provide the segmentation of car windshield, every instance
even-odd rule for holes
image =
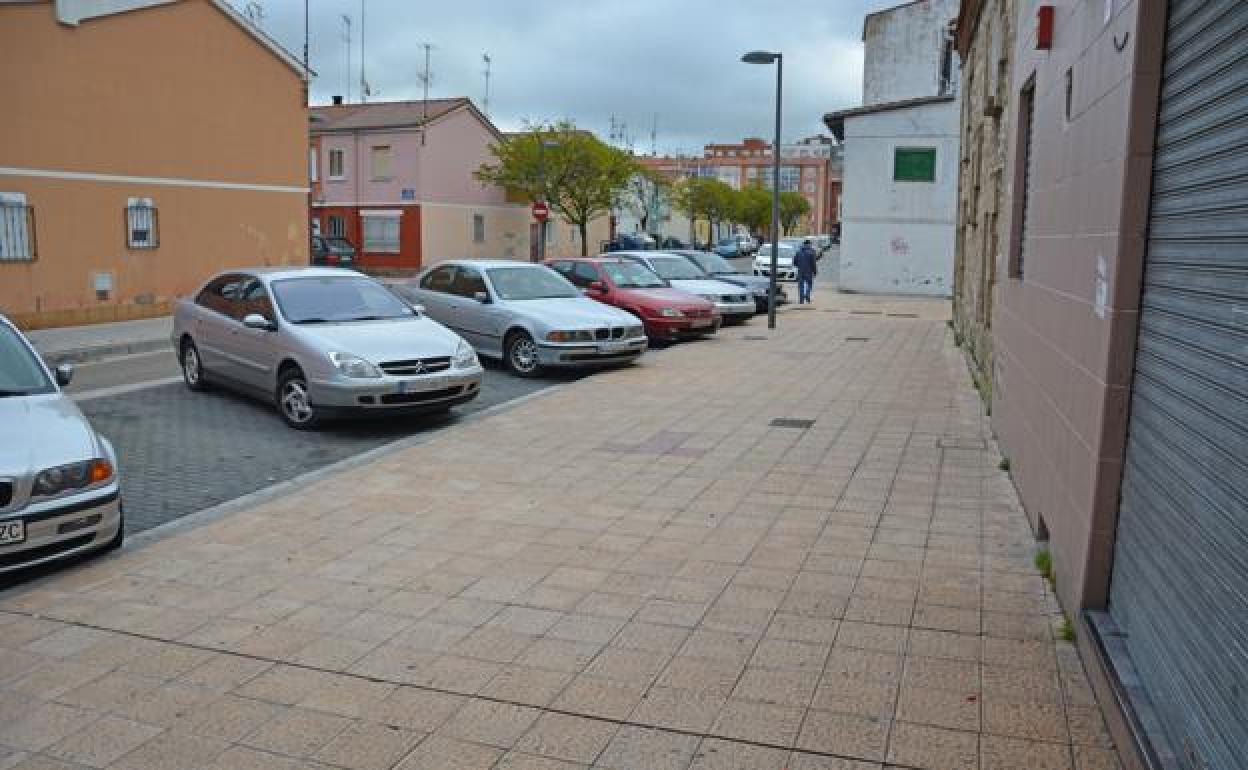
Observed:
[[[612,283],[618,288],[650,288],[663,287],[667,284],[660,278],[644,266],[631,262],[608,262],[602,264],[602,268]]]
[[[515,267],[493,268],[486,271],[497,295],[504,300],[527,300],[577,297],[581,296],[576,287],[549,268],[534,266],[532,267]]]
[[[649,260],[654,271],[662,278],[669,280],[693,280],[705,278],[705,274],[697,267],[682,257],[653,257]]]
[[[711,252],[693,252],[688,255],[706,272],[712,275],[719,275],[736,274],[738,271],[728,262],[720,256]]]
[[[16,331],[5,324],[0,323],[0,397],[19,396],[53,392],[54,387],[36,357],[24,343]]]
[[[791,245],[781,242],[778,249],[777,256],[782,259],[785,258],[792,259],[796,253],[796,249]],[[763,244],[758,253],[756,260],[763,261],[770,259],[772,248],[771,244]]]
[[[272,285],[273,293],[282,314],[290,323],[301,324],[344,322],[409,318],[416,315],[415,311],[386,288],[372,279],[354,276],[333,277],[318,276],[277,280]]]

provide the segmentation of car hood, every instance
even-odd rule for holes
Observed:
[[[755,264],[770,265],[771,254],[770,250],[762,250],[754,258]],[[777,264],[780,266],[792,266],[793,262],[793,256],[787,256],[780,253],[777,257]]]
[[[507,309],[511,311],[552,327],[571,328],[597,327],[607,325],[634,325],[638,323],[637,318],[626,312],[585,297],[572,297],[528,300],[509,300],[502,303]]]
[[[741,287],[723,281],[711,279],[687,279],[670,281],[673,288],[700,295],[707,294],[721,295],[726,294],[741,294]]]
[[[10,475],[21,476],[56,466],[103,456],[103,450],[93,429],[71,399],[59,393],[32,396],[0,398],[0,476]]]
[[[327,352],[334,351],[354,354],[375,363],[414,358],[453,356],[461,340],[458,335],[429,318],[421,317],[409,319],[295,326],[303,338],[323,348]]]
[[[689,292],[671,288],[649,288],[645,289],[623,289],[617,290],[619,293],[636,301],[656,306],[662,305],[683,307],[688,306],[694,306],[705,307],[707,303],[699,298],[690,297]]]
[[[748,275],[739,273],[716,275],[715,279],[753,290],[758,289],[766,289],[769,285],[769,279],[765,277],[761,276]]]

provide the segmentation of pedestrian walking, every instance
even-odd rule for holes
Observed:
[[[807,304],[811,302],[810,294],[813,287],[814,278],[817,273],[817,262],[818,256],[810,239],[805,239],[794,257],[793,263],[798,273],[799,304]]]

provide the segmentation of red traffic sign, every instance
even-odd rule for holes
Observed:
[[[542,201],[534,201],[531,207],[532,216],[539,222],[543,222],[547,220],[549,216],[549,209],[546,203]]]

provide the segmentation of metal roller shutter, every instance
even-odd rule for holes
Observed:
[[[1110,596],[1109,614],[1126,634],[1129,652],[1183,767],[1193,770],[1242,770],[1248,767],[1248,3],[1243,0],[1170,0],[1153,179],[1153,189],[1128,438]]]

